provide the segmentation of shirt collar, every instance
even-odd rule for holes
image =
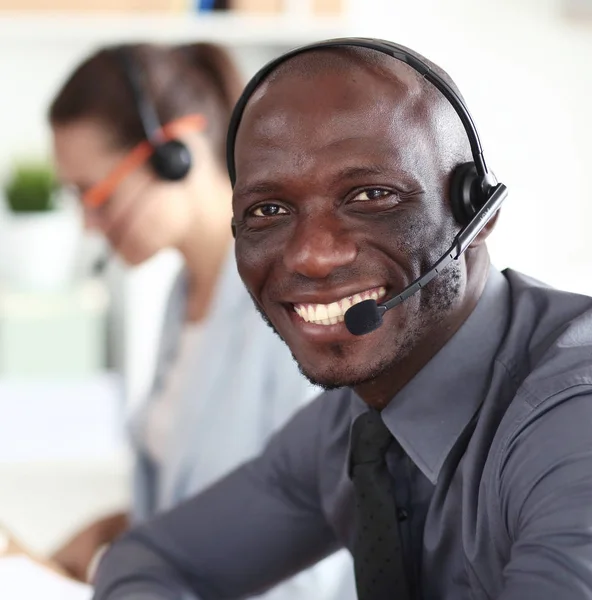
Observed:
[[[455,443],[475,414],[485,396],[494,357],[505,333],[510,312],[508,283],[502,273],[491,267],[483,293],[472,313],[449,341],[395,397],[382,412],[384,422],[408,455],[429,480],[435,485],[444,462]]]

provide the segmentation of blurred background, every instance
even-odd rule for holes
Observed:
[[[83,57],[103,44],[133,41],[169,42],[214,41],[229,46],[247,77],[276,54],[298,45],[325,38],[357,35],[388,38],[416,49],[445,68],[458,83],[478,125],[489,164],[511,192],[490,246],[497,267],[511,266],[556,286],[592,295],[591,237],[592,195],[589,172],[592,167],[592,0],[236,0],[223,3],[185,0],[0,0],[0,345],[0,521],[38,552],[49,552],[87,519],[127,504],[130,461],[124,426],[128,413],[145,395],[152,379],[163,306],[180,263],[176,253],[165,251],[137,269],[127,268],[117,259],[109,260],[100,277],[93,275],[106,253],[101,240],[83,232],[77,205],[52,201],[50,142],[46,107],[68,73]]]

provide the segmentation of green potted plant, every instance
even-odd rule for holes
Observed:
[[[15,213],[28,213],[52,211],[56,209],[56,192],[57,186],[54,173],[50,166],[43,163],[26,163],[17,166],[11,174],[5,186],[5,196],[9,210]]]
[[[59,200],[57,181],[53,170],[47,162],[36,160],[26,160],[17,164],[8,175],[4,186],[5,212],[0,217],[0,282],[11,287],[47,289],[66,286],[73,273],[80,232],[79,220],[74,211]]]

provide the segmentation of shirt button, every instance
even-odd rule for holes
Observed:
[[[397,509],[397,517],[399,522],[406,521],[408,518],[408,512],[405,508],[399,507]]]

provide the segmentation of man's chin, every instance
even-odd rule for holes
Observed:
[[[303,369],[301,365],[298,365],[301,373],[312,385],[319,387],[325,391],[329,391],[340,388],[345,387],[349,387],[349,382],[342,383],[340,380],[321,377],[315,374],[310,373]]]
[[[312,384],[318,386],[327,391],[345,387],[354,388],[358,386],[374,380],[384,373],[390,367],[391,361],[384,361],[380,363],[373,364],[353,365],[345,360],[339,364],[328,365],[323,368],[318,366],[314,367],[309,367],[303,364],[294,356],[300,371],[308,380]]]

